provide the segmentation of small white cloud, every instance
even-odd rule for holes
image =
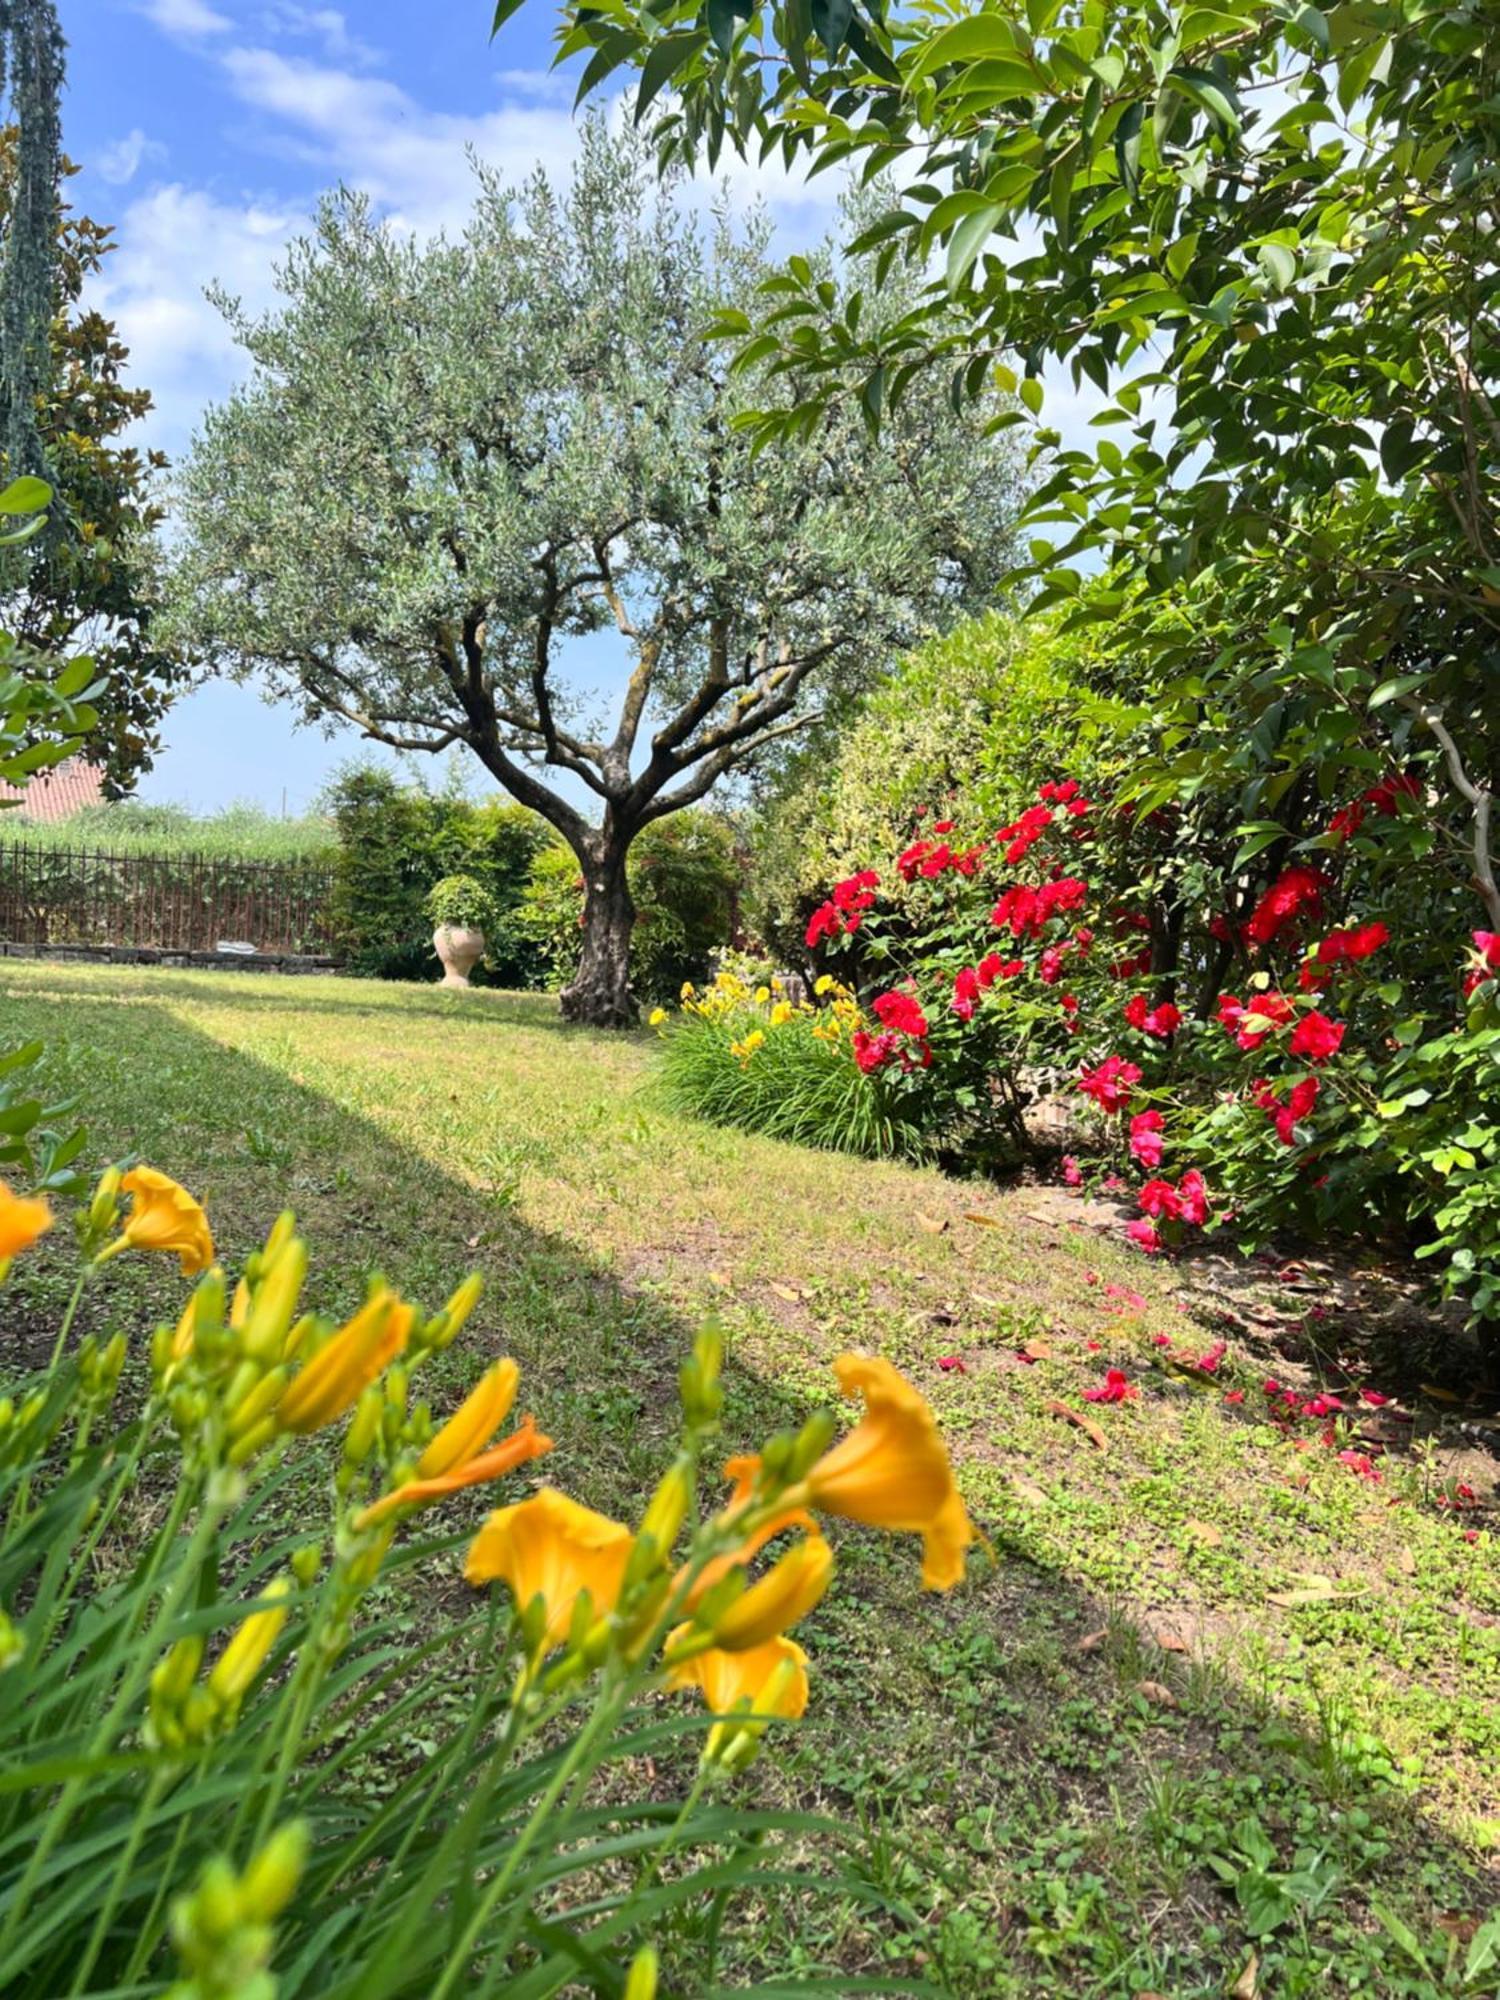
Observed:
[[[145,160],[160,160],[166,158],[167,148],[159,142],[151,139],[137,126],[122,138],[102,147],[92,163],[103,179],[114,185],[124,185],[131,182]]]
[[[206,0],[138,0],[139,11],[165,34],[175,39],[198,40],[229,31],[233,25],[231,20],[208,5]]]
[[[336,8],[304,5],[300,0],[275,0],[262,18],[264,26],[269,33],[311,39],[319,43],[325,56],[330,60],[351,62],[362,67],[376,66],[381,60],[379,52],[350,33],[345,15]]]

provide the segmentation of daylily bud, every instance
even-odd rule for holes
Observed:
[[[295,1230],[295,1216],[293,1210],[287,1209],[281,1212],[269,1233],[262,1253],[268,1270],[292,1238]]]
[[[797,1435],[791,1451],[787,1472],[788,1479],[794,1481],[800,1478],[830,1447],[837,1428],[835,1416],[831,1410],[819,1410],[809,1417]]]
[[[282,1366],[270,1370],[231,1410],[227,1421],[228,1433],[232,1440],[237,1440],[274,1411],[290,1379],[290,1370]]]
[[[442,1309],[441,1315],[444,1325],[440,1343],[434,1340],[433,1345],[446,1346],[462,1328],[472,1314],[483,1292],[484,1281],[480,1273],[471,1273],[458,1287]]]
[[[388,1407],[402,1414],[406,1412],[409,1387],[409,1371],[403,1363],[397,1362],[390,1367],[385,1378],[385,1398]]]
[[[316,1579],[321,1568],[323,1551],[320,1543],[312,1543],[297,1549],[290,1558],[290,1566],[297,1581],[304,1589],[310,1588]]]
[[[26,1649],[24,1635],[8,1614],[0,1609],[0,1672],[17,1663],[24,1655]]]
[[[205,1864],[198,1888],[191,1900],[194,1926],[213,1938],[227,1937],[240,1922],[240,1902],[237,1883],[230,1865],[219,1856]]]
[[[687,1453],[680,1453],[660,1481],[643,1517],[639,1533],[642,1539],[650,1537],[659,1556],[665,1557],[670,1551],[686,1517],[693,1498],[693,1460]]]
[[[112,1229],[118,1216],[122,1169],[112,1165],[105,1170],[96,1186],[87,1214],[87,1230],[90,1235],[103,1235]]]
[[[637,1953],[631,1963],[624,1990],[622,2000],[655,2000],[658,1978],[658,1955],[651,1946],[643,1946]]]
[[[306,1822],[298,1820],[278,1829],[247,1867],[239,1885],[243,1913],[249,1920],[264,1923],[272,1921],[289,1902],[299,1883],[307,1857],[309,1838]]]
[[[283,1360],[292,1360],[298,1356],[309,1334],[317,1324],[317,1315],[309,1313],[301,1316],[290,1328],[283,1343],[282,1356]]]
[[[286,1619],[287,1611],[279,1601],[291,1595],[291,1579],[277,1575],[261,1594],[273,1602],[270,1607],[253,1613],[242,1622],[211,1671],[207,1683],[209,1692],[226,1707],[238,1702],[253,1683],[265,1661]]]
[[[307,1247],[301,1239],[290,1237],[279,1251],[256,1292],[241,1335],[241,1350],[250,1358],[265,1363],[280,1357],[307,1269]]]
[[[277,1436],[280,1428],[276,1414],[272,1413],[264,1417],[232,1442],[226,1456],[229,1465],[235,1467],[244,1466],[262,1449]]]
[[[370,1384],[362,1392],[344,1442],[343,1455],[346,1463],[355,1466],[362,1464],[368,1456],[376,1441],[379,1431],[384,1401],[382,1389],[379,1384]]]
[[[151,1694],[165,1704],[176,1705],[184,1699],[196,1679],[204,1651],[204,1638],[202,1634],[190,1634],[174,1643],[153,1670],[150,1679]]]

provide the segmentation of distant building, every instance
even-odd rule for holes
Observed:
[[[104,804],[102,769],[81,757],[75,757],[37,774],[23,790],[0,782],[0,801],[21,800],[20,810],[8,806],[0,812],[0,829],[14,830],[17,821],[54,824],[70,820],[78,811]]]

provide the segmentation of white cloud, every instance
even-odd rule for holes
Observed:
[[[144,161],[165,159],[167,148],[159,142],[151,139],[137,126],[120,139],[104,146],[95,157],[92,164],[104,180],[113,185],[126,185],[133,179]]]
[[[206,0],[138,0],[139,11],[165,34],[176,40],[198,41],[231,31],[233,24],[231,20],[208,5]]]
[[[335,183],[366,192],[391,224],[420,236],[461,229],[475,198],[471,153],[508,181],[519,181],[540,165],[565,178],[577,153],[579,132],[557,78],[544,71],[502,72],[494,109],[473,115],[430,109],[388,78],[371,74],[356,48],[323,60],[245,41],[205,39],[230,25],[200,0],[140,0],[143,7],[164,31],[198,38],[199,53],[249,116],[236,141],[301,170],[302,191],[295,198],[172,183],[144,192],[120,217],[117,249],[92,290],[97,303],[117,321],[132,355],[132,374],[156,397],[145,440],[176,456],[210,403],[220,400],[245,374],[245,360],[203,289],[215,281],[254,310],[272,302],[277,257],[309,221],[319,193]],[[763,199],[779,223],[780,246],[799,247],[826,234],[841,181],[831,173],[806,186],[776,165],[760,168],[730,157],[718,177],[735,207]],[[326,50],[350,40],[342,13],[296,0],[262,0],[264,30],[318,39]],[[152,142],[134,131],[110,153],[115,176],[122,185],[154,151]],[[690,194],[694,206],[707,205],[710,189],[706,181]]]
[[[360,66],[374,66],[380,62],[379,52],[350,32],[345,15],[336,8],[304,5],[298,0],[273,0],[273,4],[261,19],[268,33],[311,39],[317,42],[328,60],[352,62]]]
[[[306,220],[300,209],[250,200],[238,203],[219,200],[202,190],[167,183],[129,203],[118,225],[117,246],[91,290],[91,303],[116,320],[131,355],[131,379],[151,390],[157,407],[145,423],[150,444],[179,453],[207,405],[220,397],[244,374],[244,359],[220,314],[204,295],[205,284],[215,279],[252,309],[271,300],[273,261]]]

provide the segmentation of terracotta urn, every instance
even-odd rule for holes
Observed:
[[[433,933],[434,948],[444,968],[444,976],[441,984],[446,987],[468,989],[470,985],[469,974],[486,949],[485,935],[481,929],[461,926],[441,925]]]

